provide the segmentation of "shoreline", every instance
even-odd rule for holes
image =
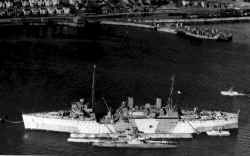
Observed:
[[[144,20],[145,23],[150,23],[154,22],[159,23],[178,23],[176,22],[181,23],[220,23],[231,22],[246,21],[246,22],[250,21],[250,16],[245,16],[247,17],[228,17],[222,18],[224,17],[218,18],[203,18],[187,19],[168,19],[152,20]]]
[[[215,18],[206,18],[184,19],[144,19],[130,21],[126,21],[121,18],[121,20],[113,19],[95,19],[89,18],[87,15],[86,17],[80,16],[82,17],[76,16],[56,16],[52,17],[35,17],[13,18],[6,18],[0,19],[0,26],[13,26],[18,25],[16,26],[25,25],[47,25],[51,24],[58,25],[63,25],[73,27],[85,27],[86,21],[90,20],[99,21],[100,21],[100,24],[109,25],[122,26],[137,27],[135,28],[153,29],[154,31],[155,26],[152,24],[163,23],[169,24],[172,23],[201,23],[205,24],[214,23],[223,23],[244,22],[249,22],[250,20],[250,16],[244,17],[237,17]],[[158,30],[162,31],[164,30],[160,28]],[[172,30],[168,30],[166,31],[172,32]]]
[[[84,18],[80,18],[77,16],[53,16],[51,17],[33,17],[15,18],[6,18],[0,19],[0,26],[9,26],[32,25],[42,25],[40,26],[53,24],[56,25],[62,25],[74,27],[84,27],[85,25],[85,20]]]

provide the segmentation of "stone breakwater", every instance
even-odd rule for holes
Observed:
[[[121,26],[125,26],[139,28],[152,30],[162,32],[164,32],[176,34],[176,31],[173,29],[169,27],[158,27],[148,24],[150,23],[146,24],[138,23],[125,22],[109,21],[102,21],[101,24],[108,25]]]
[[[85,23],[85,18],[78,17],[74,16],[55,16],[51,17],[34,17],[16,18],[6,18],[0,19],[0,25],[4,26],[5,25],[54,25],[63,25],[77,27],[84,27]]]

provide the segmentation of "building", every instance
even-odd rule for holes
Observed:
[[[181,0],[181,6],[184,7],[197,7],[195,8],[199,7],[202,8],[219,9],[224,9],[229,8],[232,4],[233,2],[229,0]]]

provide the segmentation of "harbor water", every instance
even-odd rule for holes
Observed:
[[[221,30],[233,32],[233,42],[200,41],[186,38],[181,38],[176,35],[133,28],[114,26],[104,26],[94,25],[84,28],[73,28],[61,26],[56,27],[48,26],[9,26],[1,27],[0,36],[0,110],[1,116],[6,116],[10,122],[0,123],[0,154],[38,154],[61,155],[107,155],[111,156],[120,155],[136,155],[145,156],[149,155],[198,156],[215,156],[250,155],[250,130],[249,111],[250,97],[225,97],[219,94],[221,90],[226,90],[232,87],[238,92],[250,92],[250,23],[235,23],[229,24],[208,25],[211,27],[217,27]],[[83,97],[89,100],[91,87],[92,64],[97,64],[96,75],[96,98],[104,97],[112,108],[117,108],[127,96],[134,96],[135,104],[140,105],[147,103],[154,104],[156,97],[162,97],[163,103],[167,100],[172,74],[176,77],[175,89],[183,92],[177,102],[182,108],[191,109],[196,106],[202,109],[208,109],[235,112],[240,109],[239,129],[238,134],[230,137],[214,137],[200,136],[190,140],[180,140],[178,148],[161,150],[98,148],[85,144],[67,143],[68,134],[43,131],[28,131],[24,129],[21,116],[21,112],[34,112],[56,110],[69,108],[71,102]],[[96,105],[97,109],[103,111],[105,106]]]

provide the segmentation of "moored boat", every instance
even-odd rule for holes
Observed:
[[[246,94],[238,92],[239,91],[234,91],[233,88],[230,88],[230,89],[226,91],[221,91],[221,93],[220,91],[221,95],[228,96],[245,96]]]
[[[135,142],[95,142],[93,143],[92,144],[92,145],[98,147],[115,148],[134,148],[139,149],[137,148],[150,149],[163,149],[172,148],[176,148],[177,146],[176,144],[158,143],[151,143]]]
[[[69,142],[82,143],[92,143],[97,142],[95,143],[101,142],[103,142],[99,140],[101,139],[93,139],[79,138],[68,138],[67,141]]]
[[[221,130],[211,130],[213,131],[208,131],[206,132],[208,136],[230,136],[230,132],[229,131]]]
[[[210,28],[212,29],[205,28],[205,29],[203,28],[188,26],[177,25],[176,30],[177,31],[177,35],[192,38],[202,40],[207,40],[224,41],[231,41],[233,37],[232,33],[230,33],[219,31],[216,29]]]

